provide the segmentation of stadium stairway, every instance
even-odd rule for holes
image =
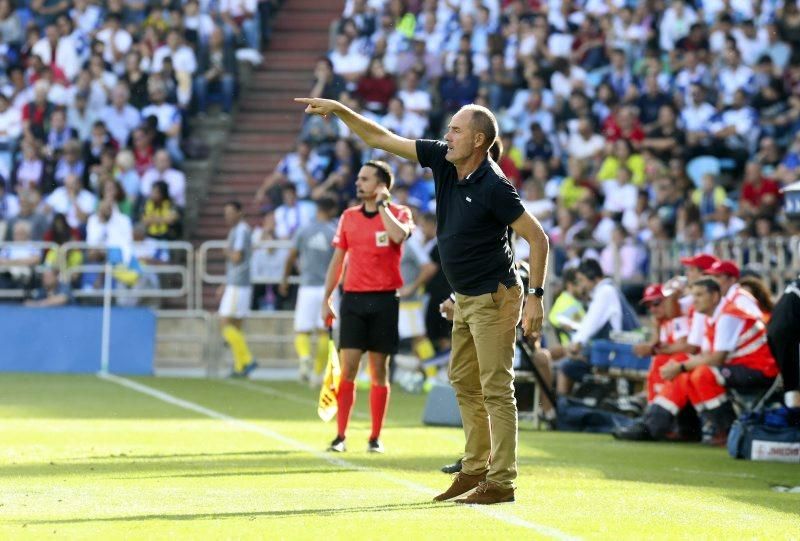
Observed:
[[[192,233],[192,240],[197,246],[204,241],[212,239],[225,239],[227,232],[223,217],[223,208],[226,201],[236,199],[242,202],[253,226],[257,223],[257,210],[252,197],[266,175],[271,172],[283,156],[293,148],[301,127],[301,107],[290,100],[308,93],[313,80],[313,69],[317,58],[328,49],[331,23],[341,16],[344,5],[342,0],[325,1],[313,0],[286,0],[276,15],[269,47],[264,53],[264,62],[252,74],[248,86],[244,88],[232,121],[232,127],[204,198],[199,204],[197,225]],[[213,287],[205,287],[203,307],[211,310],[215,304]],[[222,261],[210,261],[211,272],[219,272]]]

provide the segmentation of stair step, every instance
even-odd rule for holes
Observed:
[[[341,15],[342,11],[319,12],[317,11],[308,13],[303,10],[295,9],[290,9],[294,6],[287,6],[288,9],[279,16],[276,20],[273,29],[275,33],[287,31],[292,31],[305,30],[311,28],[329,28]]]
[[[329,46],[329,39],[327,33],[320,34],[315,32],[301,32],[303,33],[293,34],[291,38],[284,40],[276,40],[269,48],[274,51],[307,51],[315,56],[327,50]]]

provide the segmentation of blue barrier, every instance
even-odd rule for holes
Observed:
[[[92,307],[29,308],[18,306],[0,306],[0,372],[94,373],[100,370],[101,331],[102,327],[102,308]],[[152,310],[144,308],[112,308],[111,314],[110,351],[109,371],[113,373],[135,375],[152,375],[156,332],[156,315]]]
[[[618,343],[606,340],[596,340],[591,343],[589,361],[591,365],[604,369],[613,368],[627,370],[648,371],[650,364],[650,357],[640,357],[634,354],[632,346],[629,344]]]

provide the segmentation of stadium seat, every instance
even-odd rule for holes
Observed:
[[[697,187],[701,187],[702,177],[707,174],[718,175],[722,169],[720,160],[712,156],[698,156],[687,163],[687,174]]]

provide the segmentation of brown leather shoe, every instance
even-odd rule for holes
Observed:
[[[466,504],[475,504],[484,505],[511,502],[515,501],[514,495],[515,491],[514,487],[506,488],[489,481],[485,481],[480,483],[474,492],[466,498],[455,500],[455,503]]]
[[[432,501],[440,502],[452,500],[456,498],[469,496],[481,483],[485,482],[486,476],[485,472],[478,475],[470,475],[463,472],[458,472],[454,477],[451,485],[448,490],[436,496]]]

